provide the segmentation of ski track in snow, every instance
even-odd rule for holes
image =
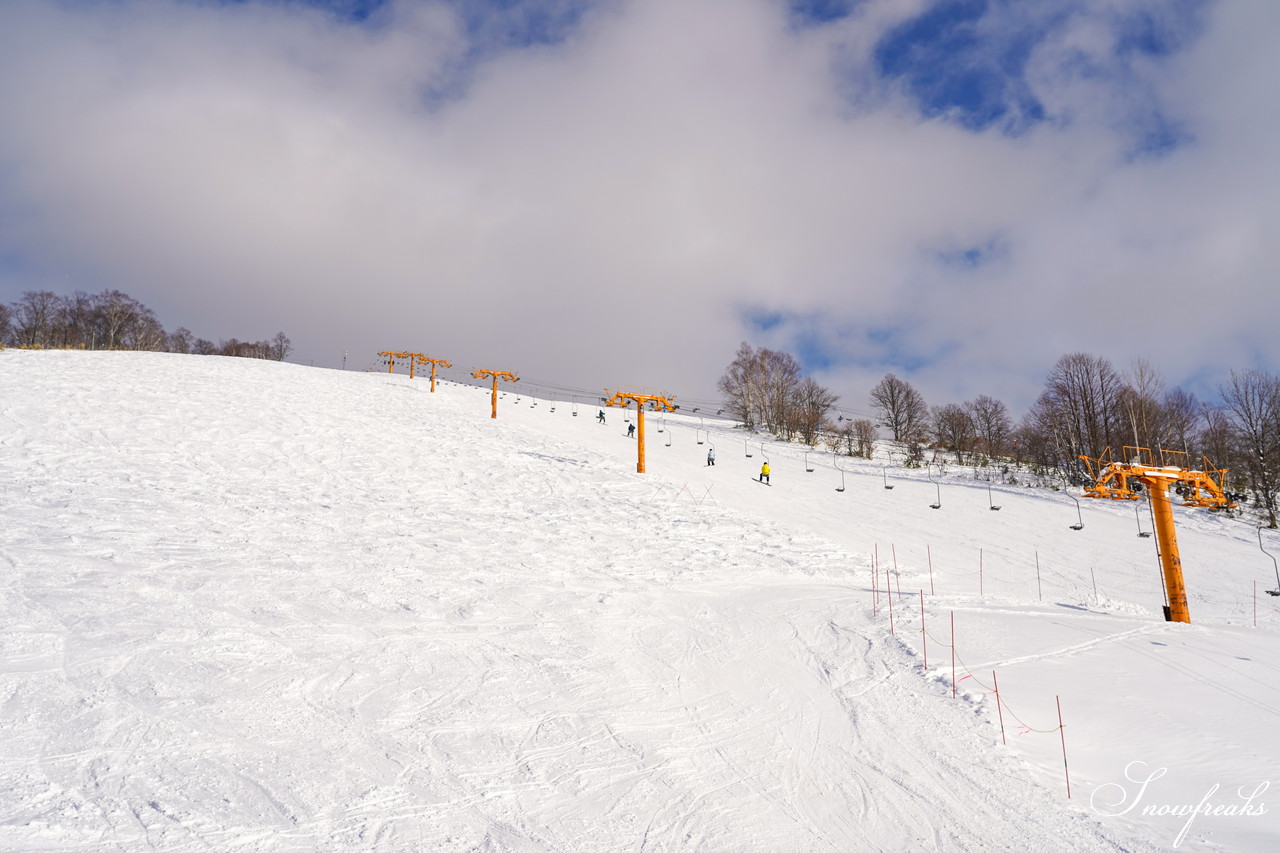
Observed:
[[[1154,850],[1171,840],[1134,821],[1107,823],[1054,787],[1052,750],[1024,755],[994,745],[988,701],[953,702],[942,671],[920,678],[918,600],[901,597],[897,638],[870,611],[870,546],[878,533],[805,509],[805,524],[770,520],[768,504],[798,499],[784,485],[752,495],[744,477],[724,478],[709,495],[693,465],[676,476],[634,474],[634,446],[583,416],[536,427],[508,406],[494,422],[477,390],[444,383],[436,395],[400,376],[346,373],[232,359],[125,353],[37,353],[0,351],[0,617],[0,850],[245,851],[445,850],[542,851]],[[982,628],[975,669],[1058,667],[1119,645],[1156,658],[1146,639],[1196,638],[1138,618],[1052,608],[1066,633],[1046,633],[1041,649],[1010,649],[996,628]],[[968,620],[1040,618],[1015,594],[1004,609],[973,589],[929,599],[935,626],[952,604]],[[1276,692],[1167,657],[1158,662],[1266,714]],[[1018,542],[992,547],[990,584],[1029,583]],[[903,548],[897,582],[927,590],[922,555]],[[945,587],[970,581],[945,546],[934,572]],[[939,517],[901,513],[900,534],[929,528]],[[733,465],[723,440],[717,468]],[[665,451],[650,431],[651,460]]]

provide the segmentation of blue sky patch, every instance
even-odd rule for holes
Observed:
[[[1089,10],[1074,2],[1017,3],[1010,0],[938,0],[918,16],[889,31],[874,49],[875,66],[884,80],[897,84],[916,104],[923,116],[945,118],[976,132],[992,128],[1016,136],[1040,124],[1060,117],[1049,115],[1027,80],[1027,67],[1034,50]],[[1149,154],[1171,151],[1189,139],[1174,120],[1164,118],[1154,90],[1136,77],[1135,60],[1165,57],[1185,48],[1204,30],[1206,0],[1180,0],[1146,3],[1138,1],[1103,21],[1114,30],[1117,45],[1110,57],[1077,56],[1061,68],[1065,74],[1110,86],[1150,118],[1139,128],[1123,128],[1134,135],[1136,148]]]
[[[909,376],[936,364],[958,348],[958,344],[953,341],[942,341],[925,351],[912,348],[903,339],[907,329],[903,326],[870,327],[862,334],[877,352],[874,356],[858,359],[856,363],[860,366]]]
[[[823,371],[828,369],[837,363],[836,355],[827,348],[820,334],[814,331],[801,331],[795,338],[795,355],[806,372]]]
[[[854,0],[791,0],[790,7],[792,18],[797,24],[812,26],[819,26],[846,18],[857,4]]]
[[[784,322],[785,316],[780,312],[772,312],[760,310],[756,311],[749,310],[744,313],[744,317],[748,324],[758,331],[765,332],[773,330]]]
[[[999,240],[993,239],[983,243],[935,252],[935,257],[941,265],[951,268],[964,270],[980,268],[996,260],[1007,256],[1008,252],[1007,246]]]
[[[994,33],[983,25],[989,6],[987,0],[946,0],[888,33],[875,48],[875,60],[882,77],[900,82],[927,116],[949,116],[971,130],[981,130],[997,123],[1016,131],[1045,119],[1044,110],[1025,82],[1025,66],[1032,49],[1045,34],[1029,26]]]
[[[587,0],[440,0],[441,4],[452,9],[477,47],[479,54],[491,53],[494,49],[527,47],[560,43],[575,31],[586,11],[598,3]],[[391,0],[220,0],[225,5],[247,5],[258,3],[288,7],[306,7],[328,12],[336,18],[354,25],[376,21],[378,12],[393,6]]]
[[[327,12],[340,19],[353,23],[364,23],[376,12],[389,4],[389,0],[220,0],[221,5],[232,6],[254,5],[256,4],[315,8]]]

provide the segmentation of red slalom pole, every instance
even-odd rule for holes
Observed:
[[[1060,698],[1056,696],[1058,714],[1059,718],[1059,728],[1061,737],[1064,760],[1064,774],[1066,781],[1067,795],[1069,800],[1071,797],[1068,764],[1065,743],[1065,736],[1062,717]]]
[[[878,579],[876,575],[876,565],[873,557],[871,566],[873,577],[872,589],[873,609],[873,618],[878,617]]]
[[[927,546],[927,551],[931,590],[931,595],[936,594],[934,585],[931,556],[931,546]]]
[[[897,636],[894,629],[893,598],[891,591],[887,590],[887,595],[889,603],[889,618],[891,631],[891,635]],[[888,588],[888,574],[886,570],[886,585]]]
[[[928,668],[927,659],[927,636],[925,628],[925,614],[923,596],[923,591],[921,588],[920,593],[921,614],[922,624],[921,630],[922,632],[922,648],[924,669],[927,673]]]
[[[873,588],[877,611],[878,613],[878,601],[879,597],[878,580],[878,547],[873,545],[872,561],[873,579]]]
[[[993,684],[1002,736],[1002,744],[1007,746],[1007,742],[1003,720],[1001,702],[999,694],[998,683],[996,676],[996,671],[993,670]]]

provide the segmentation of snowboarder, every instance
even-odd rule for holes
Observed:
[[[770,467],[767,461],[763,463],[759,478],[760,482],[770,484]]]
[[[634,423],[630,423],[628,426],[628,431],[627,433],[629,438],[634,438],[636,427]]]
[[[606,423],[606,418],[603,409],[600,409],[598,415],[598,419],[597,417],[598,422],[602,424]]]
[[[708,450],[706,466],[715,466],[715,452],[713,447]]]

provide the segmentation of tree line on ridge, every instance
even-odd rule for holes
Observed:
[[[1280,376],[1257,369],[1234,371],[1218,389],[1219,399],[1205,402],[1180,387],[1168,387],[1158,370],[1141,358],[1126,372],[1118,371],[1108,359],[1081,352],[1062,355],[1048,372],[1043,390],[1029,410],[1016,422],[1003,402],[985,394],[967,402],[930,405],[911,383],[889,372],[870,392],[868,401],[875,418],[832,419],[839,398],[805,374],[793,355],[743,343],[717,384],[731,414],[749,429],[759,428],[780,439],[816,446],[822,441],[831,451],[869,458],[881,427],[903,450],[903,463],[914,467],[950,454],[956,465],[1019,465],[1072,486],[1083,485],[1091,475],[1082,456],[1097,460],[1108,453],[1119,462],[1126,446],[1176,452],[1179,467],[1229,469],[1226,487],[1251,500],[1270,526],[1277,526],[1277,495],[1280,491]]]

